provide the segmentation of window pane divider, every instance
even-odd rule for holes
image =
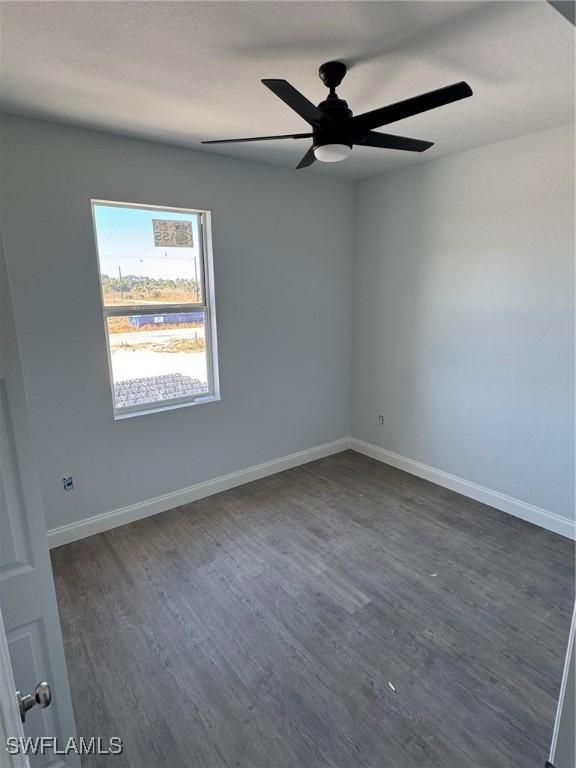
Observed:
[[[118,305],[103,307],[103,312],[106,317],[137,315],[154,315],[193,311],[207,311],[207,304],[189,303],[181,304],[143,305]]]

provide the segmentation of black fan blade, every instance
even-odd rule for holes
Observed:
[[[321,120],[324,116],[322,112],[311,102],[296,89],[285,80],[281,79],[263,79],[261,82],[266,86],[286,104],[311,125]]]
[[[304,168],[312,165],[315,161],[314,147],[312,145],[299,163],[296,167],[298,169]]]
[[[473,91],[466,82],[462,81],[388,106],[352,117],[349,124],[354,131],[360,133],[374,129],[453,102],[471,96]]]
[[[433,142],[426,141],[370,131],[365,138],[354,142],[355,144],[373,147],[384,148],[417,152],[422,152],[433,146]]]
[[[286,139],[293,139],[308,138],[312,137],[313,133],[304,133],[300,134],[293,134],[269,136],[255,137],[231,139],[219,140],[206,140],[199,142],[203,144],[223,144],[228,143],[249,142],[262,141]]]

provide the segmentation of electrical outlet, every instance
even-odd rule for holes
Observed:
[[[72,491],[74,488],[73,476],[69,476],[62,479],[64,491]]]
[[[378,418],[378,422],[380,426],[383,426],[384,424],[384,415],[380,414],[379,414]]]

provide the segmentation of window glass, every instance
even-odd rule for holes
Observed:
[[[107,318],[111,364],[116,408],[149,404],[154,402],[191,397],[208,393],[208,370],[206,350],[206,329],[204,311],[155,315],[116,316]]]
[[[203,304],[203,277],[199,214],[106,205],[94,205],[94,214],[104,306],[188,303]]]

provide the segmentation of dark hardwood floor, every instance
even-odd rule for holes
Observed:
[[[548,753],[574,596],[574,546],[568,540],[355,453],[345,452],[54,550],[52,556],[77,722],[82,736],[120,736],[125,744],[124,755],[84,759],[87,766],[158,768],[543,768]]]

